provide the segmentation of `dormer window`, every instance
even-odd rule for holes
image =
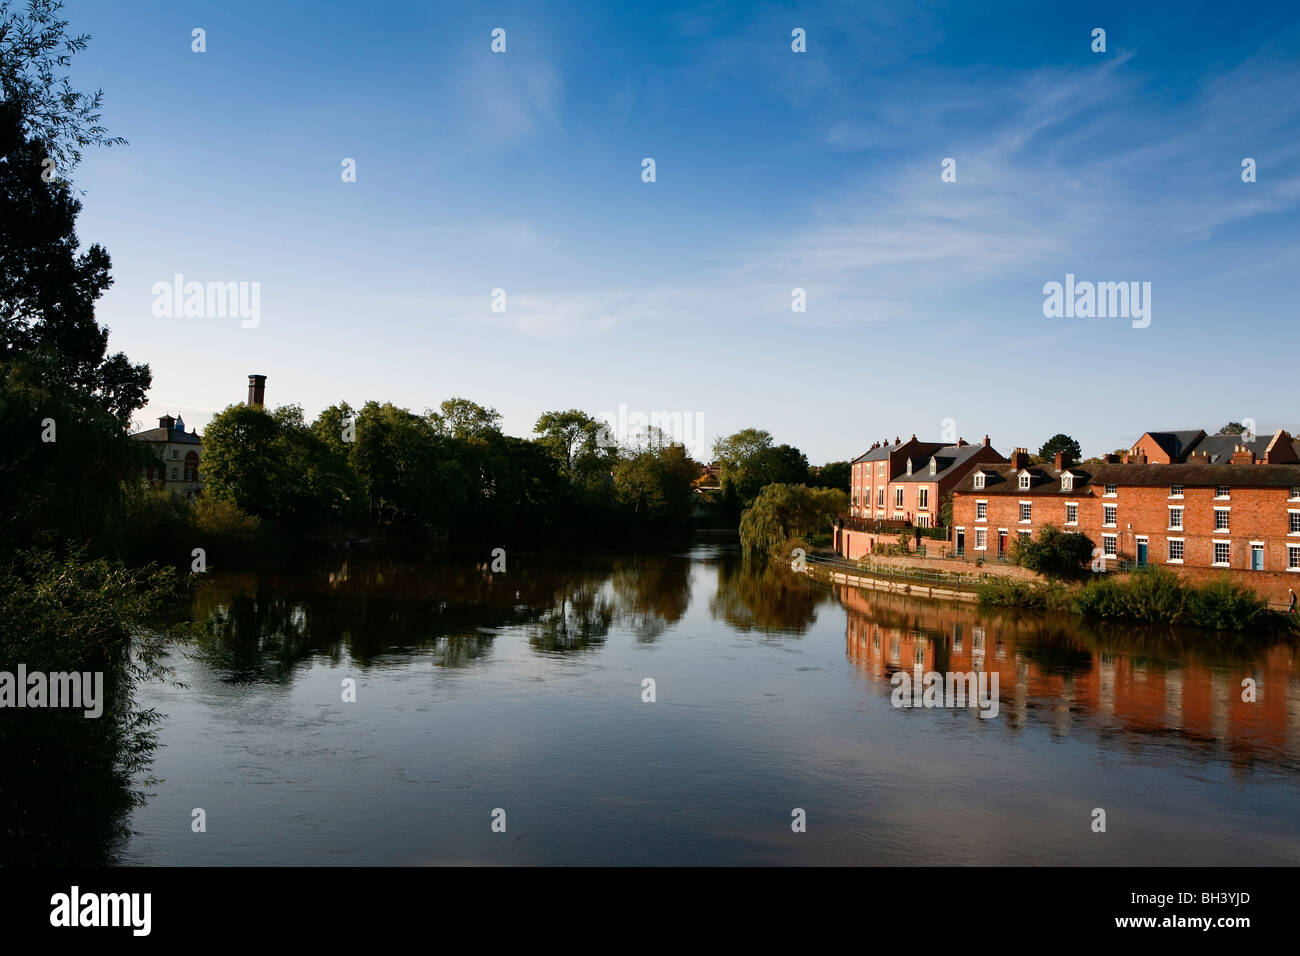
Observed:
[[[981,490],[985,488],[985,475],[981,472],[977,472],[974,476],[974,488]]]
[[[910,457],[906,462],[906,474],[910,476],[913,472],[913,465],[912,460]]]
[[[937,470],[937,464],[936,459],[932,457],[929,463],[929,474],[932,476],[936,474]]]
[[[1019,475],[1018,486],[1019,490],[1028,490],[1031,486],[1031,474],[1024,472]]]
[[[1061,476],[1061,491],[1069,491],[1073,490],[1073,475],[1066,473]]]

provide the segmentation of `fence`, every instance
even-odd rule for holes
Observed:
[[[872,561],[854,562],[842,558],[810,553],[806,558],[808,564],[832,573],[874,578],[883,580],[958,591],[973,592],[980,579],[973,575],[960,574],[948,571],[900,567],[878,564]]]

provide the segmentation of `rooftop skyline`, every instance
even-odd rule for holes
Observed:
[[[389,401],[420,411],[456,394],[502,411],[505,431],[526,436],[544,410],[676,412],[700,424],[704,441],[754,425],[803,450],[811,461],[851,460],[887,434],[939,438],[948,420],[966,441],[1032,448],[1065,431],[1095,455],[1134,441],[1143,427],[1216,429],[1230,419],[1294,431],[1296,209],[1300,198],[1295,14],[1191,3],[1186,20],[1105,3],[1089,14],[1019,5],[766,7],[552,4],[544,17],[517,5],[319,4],[308,17],[240,0],[173,11],[130,0],[113,7],[70,4],[71,27],[94,37],[72,73],[105,90],[104,125],[130,145],[91,152],[73,179],[85,193],[79,238],[108,248],[116,281],[98,308],[115,348],[151,365],[155,382],[138,428],[175,413],[201,432],[212,412],[243,399],[248,372],[267,373],[270,405]],[[1119,318],[1047,318],[1044,285],[1068,280],[1149,284],[1147,327]],[[155,316],[155,285],[184,281],[258,283],[261,315],[251,328],[236,318]],[[806,290],[807,312],[792,312],[792,289]],[[493,29],[506,30],[506,52],[491,52]],[[1106,30],[1106,52],[1092,52],[1094,27]],[[807,53],[790,49],[794,29],[805,30]],[[505,289],[506,311],[492,312],[493,289]],[[205,30],[206,52],[193,52],[193,29]],[[655,159],[655,182],[642,181],[644,158]],[[1255,161],[1256,182],[1242,181],[1245,158]],[[356,182],[341,177],[344,160],[355,160]],[[951,157],[957,181],[940,180]]]

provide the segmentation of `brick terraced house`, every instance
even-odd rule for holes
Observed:
[[[1086,534],[1096,545],[1108,571],[1123,561],[1136,565],[1163,565],[1194,578],[1226,570],[1235,571],[1273,602],[1285,602],[1288,588],[1300,583],[1300,465],[1270,463],[1258,453],[1271,448],[1284,458],[1293,448],[1289,436],[1281,433],[1263,440],[1259,450],[1238,440],[1229,455],[1219,450],[1217,464],[1193,453],[1203,438],[1174,449],[1174,458],[1182,451],[1182,462],[1073,464],[1059,454],[1052,465],[1031,465],[1026,449],[1016,449],[1008,466],[975,468],[953,491],[954,550],[968,557],[1005,555],[1018,537],[1036,537],[1046,525]]]

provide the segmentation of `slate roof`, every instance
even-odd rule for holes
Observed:
[[[1157,431],[1146,432],[1170,458],[1172,462],[1180,462],[1206,434],[1203,430]]]
[[[168,442],[182,444],[194,444],[198,445],[202,443],[201,438],[193,432],[186,432],[181,428],[166,429],[161,427],[155,427],[130,436],[134,440],[149,442]]]
[[[956,493],[1007,495],[1013,495],[1031,493],[1036,495],[1055,494],[1065,497],[1076,496],[1087,491],[1088,484],[1094,480],[1092,473],[1103,466],[1075,465],[1059,470],[1050,465],[1030,465],[1020,469],[1005,464],[989,465],[985,464],[975,468],[958,483],[954,489]],[[1067,472],[1074,477],[1073,488],[1067,491],[1061,491],[1061,475]],[[1022,471],[1028,471],[1032,483],[1029,489],[1019,488],[1019,476]],[[981,473],[985,475],[985,488],[977,489],[974,484],[975,475]],[[1167,469],[1174,466],[1168,466],[1160,466]]]
[[[931,455],[913,458],[913,471],[911,475],[903,474],[892,480],[900,482],[914,482],[941,481],[955,469],[959,469],[986,446],[979,444],[967,444],[959,446],[955,445],[942,446],[932,453],[936,461],[936,474],[929,475],[929,463]]]
[[[1031,474],[1031,488],[1026,490],[1018,487],[1019,469],[1006,466],[982,466],[971,471],[954,489],[957,493],[978,495],[1053,494],[1066,497],[1096,493],[1092,487],[1110,484],[1132,487],[1167,487],[1178,484],[1188,487],[1300,487],[1300,464],[1267,465],[1182,463],[1178,464],[1105,464],[1075,465],[1063,470],[1048,466],[1031,465],[1025,469]],[[1072,490],[1062,492],[1060,479],[1064,470],[1075,476]],[[974,476],[980,472],[987,476],[984,489],[974,488]]]
[[[1237,445],[1244,444],[1259,458],[1263,457],[1274,436],[1270,434],[1243,442],[1240,435],[1207,436],[1193,446],[1190,451],[1198,454],[1203,451],[1207,452],[1210,464],[1230,461]]]

